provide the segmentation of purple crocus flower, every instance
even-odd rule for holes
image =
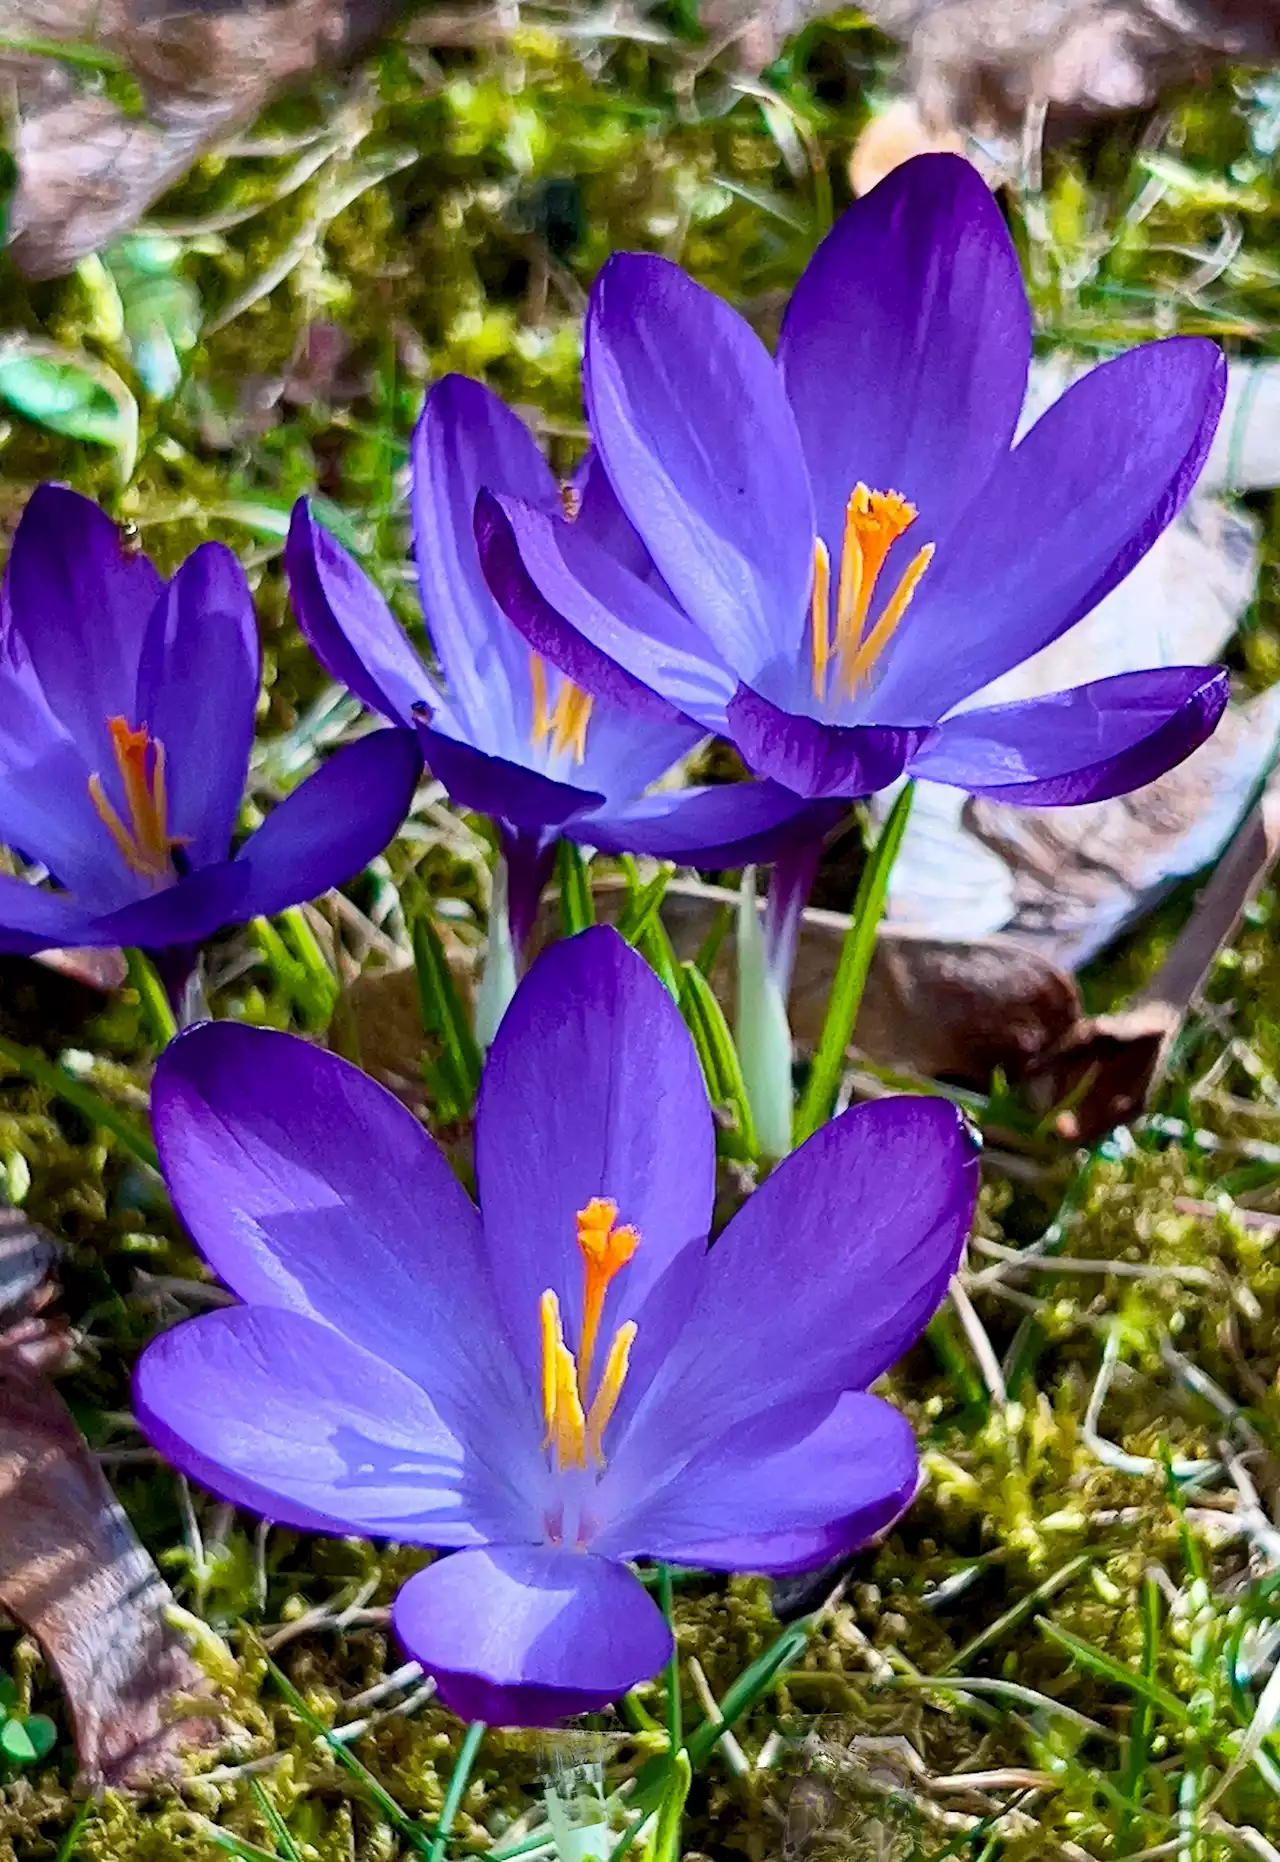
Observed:
[[[954,1108],[939,1099],[899,1097],[859,1107],[830,1123],[758,1188],[708,1251],[716,1166],[712,1116],[692,1042],[662,984],[612,930],[599,927],[544,952],[518,990],[487,1060],[476,1120],[477,1210],[430,1137],[399,1102],[349,1064],[294,1037],[221,1022],[182,1034],[161,1056],[152,1099],[156,1139],[174,1205],[208,1261],[245,1303],[182,1323],[147,1348],[136,1370],[135,1409],[148,1436],[172,1463],[225,1499],[294,1528],[392,1538],[450,1552],[406,1583],[393,1609],[399,1635],[457,1714],[496,1723],[542,1724],[600,1707],[661,1668],[672,1646],[663,1616],[623,1561],[644,1557],[724,1570],[795,1572],[844,1554],[887,1526],[914,1496],[918,1455],[906,1420],[866,1388],[918,1337],[954,1272],[974,1209],[977,1152]]]
[[[973,707],[974,695],[1071,628],[1125,576],[1178,511],[1203,464],[1222,404],[1227,369],[1212,342],[1184,337],[1145,344],[1087,373],[1016,443],[1031,348],[1029,313],[1013,245],[994,199],[975,171],[954,155],[911,159],[847,211],[814,255],[788,306],[775,361],[734,310],[659,257],[620,253],[605,265],[591,294],[584,368],[585,399],[599,461],[666,589],[635,576],[624,557],[538,503],[495,486],[478,510],[479,541],[492,588],[533,646],[594,696],[623,704],[655,691],[707,728],[730,736],[755,771],[808,797],[865,796],[907,774],[1027,806],[1077,804],[1127,792],[1162,774],[1208,737],[1227,699],[1225,671],[1183,666],[1124,674],[1034,700]]]
[[[46,870],[51,888],[0,875],[0,949],[29,953],[53,946],[134,945],[156,951],[195,946],[225,923],[277,912],[349,879],[389,842],[407,811],[420,762],[412,734],[381,730],[341,750],[278,806],[233,856],[229,848],[247,776],[259,687],[259,649],[250,592],[234,555],[217,542],[198,547],[167,584],[93,501],[49,483],[33,492],[14,536],[0,601],[0,840]]]
[[[626,550],[637,581],[656,575],[629,531],[606,478],[590,461],[573,488],[563,493],[528,430],[500,399],[478,382],[450,374],[431,388],[413,439],[412,526],[422,608],[443,672],[443,688],[410,645],[380,593],[301,501],[295,511],[285,555],[293,602],[302,631],[325,668],[373,710],[401,724],[416,723],[428,765],[456,803],[495,818],[508,870],[511,927],[517,950],[528,934],[557,836],[562,833],[607,851],[632,851],[722,867],[765,856],[798,818],[823,830],[832,817],[774,783],[723,785],[648,795],[643,793],[706,734],[674,702],[645,689],[632,692],[625,708],[590,697],[529,648],[488,591],[473,534],[473,511],[481,488],[491,487],[546,515],[575,511],[573,526],[605,548]]]

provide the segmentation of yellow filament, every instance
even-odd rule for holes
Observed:
[[[550,737],[553,752],[558,755],[572,749],[575,763],[580,764],[585,760],[587,731],[594,699],[567,679],[562,679],[553,707],[549,702],[548,680],[545,662],[538,653],[530,651],[530,676],[533,714],[530,735],[531,744],[537,749]]]
[[[617,1332],[612,1340],[599,1386],[586,1419],[587,1449],[598,1467],[606,1465],[602,1448],[603,1436],[616,1408],[628,1370],[630,1354],[638,1329],[635,1321],[627,1321]]]
[[[106,795],[98,772],[91,773],[87,786],[97,812],[129,868],[138,875],[156,882],[174,879],[172,849],[185,843],[183,838],[169,835],[165,755],[164,744],[152,739],[146,725],[133,730],[122,716],[107,720],[113,751],[124,794],[128,820],[127,825]]]
[[[540,1300],[543,1359],[542,1392],[545,1428],[544,1449],[551,1449],[559,1469],[587,1467],[586,1422],[578,1389],[575,1360],[564,1341],[558,1302],[554,1291],[546,1290]]]
[[[828,549],[822,539],[816,539],[814,547],[814,575],[811,599],[811,645],[814,692],[818,700],[825,697],[828,664],[831,653],[829,626],[830,580],[830,558]]]
[[[848,692],[853,693],[868,675],[903,618],[918,585],[934,555],[935,545],[929,544],[922,547],[906,569],[893,594],[865,641],[861,643],[847,666],[842,668]]]
[[[834,641],[831,636],[830,613],[831,564],[827,550],[820,541],[815,546],[815,570],[811,606],[811,649],[814,691],[819,700],[826,698],[830,660],[836,658],[840,694],[850,697],[869,674],[901,620],[933,553],[932,545],[920,551],[908,567],[879,619],[864,640],[876,587],[892,547],[916,519],[916,507],[895,491],[876,492],[859,482],[846,503],[835,608]]]

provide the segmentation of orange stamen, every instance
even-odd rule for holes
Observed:
[[[606,1292],[614,1276],[632,1257],[641,1240],[638,1231],[631,1226],[617,1226],[618,1207],[611,1199],[593,1198],[577,1215],[577,1237],[585,1268],[583,1319],[579,1356],[578,1389],[585,1402]]]
[[[536,749],[550,737],[552,752],[558,756],[571,748],[576,765],[585,760],[587,730],[594,702],[592,697],[567,679],[562,677],[554,705],[550,705],[546,665],[541,655],[530,651],[530,673],[533,715],[529,739]]]
[[[91,773],[87,787],[96,810],[130,870],[152,882],[170,883],[176,876],[172,858],[173,849],[186,843],[185,838],[169,835],[165,753],[164,745],[152,738],[146,725],[133,729],[122,716],[110,718],[107,723],[128,817],[127,824],[107,797],[99,773]]]
[[[811,651],[815,697],[826,698],[829,661],[837,659],[839,688],[843,696],[852,696],[868,676],[902,619],[933,553],[933,545],[926,545],[910,563],[869,635],[865,632],[876,587],[892,547],[916,519],[916,507],[898,493],[873,491],[859,482],[846,504],[836,600],[834,642],[829,635],[830,559],[823,543],[815,545],[815,572],[811,606]]]

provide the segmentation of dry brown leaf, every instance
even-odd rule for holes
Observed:
[[[180,1701],[208,1693],[208,1684],[165,1615],[173,1596],[139,1541],[48,1374],[65,1356],[69,1342],[65,1330],[47,1317],[54,1247],[48,1236],[18,1211],[0,1207],[0,1606],[36,1638],[59,1679],[68,1700],[84,1781],[90,1785],[136,1788],[181,1776],[184,1753],[214,1735],[212,1720],[196,1712],[180,1716]]]
[[[13,145],[20,176],[11,209],[11,252],[19,268],[34,279],[56,276],[136,222],[155,199],[179,178],[202,151],[255,118],[276,90],[318,68],[350,62],[404,9],[404,0],[202,0],[197,6],[177,0],[9,0],[2,13],[7,40],[89,43],[122,59],[144,92],[145,116],[129,115],[107,96],[82,86],[72,68],[46,56],[0,54],[0,75],[17,101]]]

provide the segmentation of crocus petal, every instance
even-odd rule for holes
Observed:
[[[1145,344],[1103,364],[1072,385],[1008,455],[922,578],[910,610],[883,655],[883,675],[874,693],[874,714],[879,720],[936,718],[1060,636],[1122,580],[1176,515],[1199,474],[1215,431],[1225,391],[1226,363],[1214,343],[1190,336]]]
[[[454,804],[527,829],[556,828],[583,810],[601,805],[604,799],[601,792],[558,781],[524,765],[484,751],[418,721],[419,742],[430,773],[443,784]]]
[[[238,852],[236,863],[247,867],[250,875],[241,916],[271,915],[349,881],[389,845],[408,812],[421,770],[421,754],[414,731],[382,728],[340,749],[278,805]]]
[[[534,1403],[515,1390],[488,1282],[479,1215],[435,1143],[403,1105],[356,1067],[292,1036],[222,1022],[197,1026],[169,1045],[157,1066],[152,1099],[153,1130],[174,1205],[201,1252],[232,1290],[255,1306],[276,1306],[324,1323],[421,1384],[453,1427],[463,1415],[480,1417],[480,1437],[533,1429]],[[504,1401],[512,1417],[497,1428]]]
[[[610,553],[582,526],[513,499],[482,494],[474,513],[477,541],[488,584],[512,623],[534,649],[591,696],[644,720],[667,722],[675,710],[695,719],[709,730],[723,730],[725,706],[738,683],[706,638],[657,590]]]
[[[844,802],[809,802],[782,786],[768,781],[724,784],[658,793],[620,807],[582,816],[565,827],[570,836],[605,852],[633,852],[709,868],[729,868],[769,860],[801,838],[822,838],[846,813]]]
[[[867,796],[897,780],[910,758],[932,733],[928,728],[904,728],[875,725],[837,726],[781,709],[745,685],[739,687],[727,710],[727,731],[751,769],[806,798]]]
[[[1122,674],[1047,696],[964,712],[940,725],[936,740],[911,760],[911,774],[1024,806],[1062,806],[1097,801],[1133,791],[1167,772],[1209,738],[1230,696],[1226,670],[1191,666]]]
[[[141,1427],[168,1460],[224,1498],[280,1522],[309,1529],[370,1534],[435,1545],[468,1546],[482,1542],[487,1527],[510,1525],[510,1520],[469,1468],[464,1452],[421,1390],[403,1373],[309,1317],[279,1308],[247,1306],[218,1311],[179,1325],[149,1345],[135,1369],[135,1412]]]
[[[350,690],[372,711],[409,726],[414,705],[425,702],[437,708],[441,694],[418,654],[414,651],[379,590],[355,560],[316,519],[306,499],[299,499],[293,511],[284,555],[292,605],[304,637],[329,675]]]
[[[44,484],[31,493],[15,534],[6,570],[8,629],[36,675],[52,713],[91,757],[91,767],[110,767],[107,718],[128,713],[134,702],[138,661],[144,631],[164,585],[146,556],[126,546],[118,528],[96,504],[60,485]]]
[[[623,253],[610,258],[595,281],[587,320],[584,385],[591,432],[619,500],[679,604],[709,637],[723,661],[745,680],[796,649],[805,624],[813,569],[813,507],[799,434],[775,367],[759,338],[733,309],[689,279],[679,267],[657,257]]]
[[[818,531],[839,563],[846,501],[859,480],[873,490],[896,490],[916,505],[920,517],[911,537],[941,543],[964,504],[973,497],[1012,442],[1025,391],[1031,348],[1030,317],[1015,250],[992,192],[969,163],[953,155],[931,153],[906,162],[843,214],[815,252],[791,299],[779,340],[778,361],[802,439],[816,505]]]
[[[585,1554],[529,1545],[491,1545],[441,1559],[407,1581],[393,1605],[393,1624],[406,1649],[437,1681],[439,1699],[460,1717],[495,1725],[546,1726],[573,1715],[597,1711],[661,1669],[671,1656],[671,1636],[661,1612],[640,1583],[622,1565]]]
[[[100,946],[135,945],[148,951],[197,944],[242,915],[247,873],[236,861],[222,861],[95,919],[88,942]]]
[[[546,1288],[558,1293],[570,1348],[577,1348],[584,1266],[577,1241],[576,1216],[595,1196],[616,1202],[619,1222],[638,1228],[641,1245],[609,1286],[600,1333],[606,1342],[619,1323],[635,1315],[675,1258],[701,1244],[709,1229],[714,1187],[714,1136],[710,1109],[696,1052],[676,1006],[649,966],[610,928],[600,927],[551,946],[539,957],[508,1008],[488,1057],[476,1112],[476,1172],[499,1302],[534,1385],[540,1373],[539,1301]],[[642,1325],[633,1355],[631,1378],[642,1387],[647,1363],[664,1345],[662,1325]]]
[[[0,843],[22,851],[25,856],[44,865],[59,885],[72,892],[88,912],[110,909],[137,895],[138,885],[94,806],[88,784],[93,770],[83,750],[51,715],[29,673],[6,667],[0,682]]]
[[[65,893],[52,891],[0,873],[0,948],[8,953],[25,954],[52,947],[85,945],[88,941],[89,921],[86,913]]]
[[[778,1424],[773,1417],[757,1428],[747,1425],[700,1453],[669,1485],[639,1504],[633,1516],[612,1529],[598,1547],[602,1553],[621,1540],[655,1558],[732,1571],[789,1572],[828,1562],[857,1548],[896,1519],[915,1496],[919,1459],[910,1425],[892,1406],[866,1393],[846,1393],[800,1438],[779,1447],[769,1438]]]
[[[559,508],[558,486],[528,430],[498,397],[477,382],[449,374],[431,388],[412,439],[412,507],[414,541],[423,612],[441,662],[461,733],[483,750],[510,757],[528,740],[533,710],[527,648],[488,591],[471,528],[476,498],[485,487],[548,508]]]
[[[977,1150],[957,1109],[939,1099],[902,1096],[856,1107],[826,1125],[782,1162],[746,1202],[711,1249],[703,1277],[690,1285],[691,1316],[610,1462],[609,1474],[636,1492],[745,1420],[868,1386],[914,1342],[938,1304],[959,1259],[972,1219],[978,1180]]]
[[[153,739],[163,746],[170,832],[181,839],[190,867],[201,867],[226,858],[242,798],[252,745],[260,674],[258,637],[251,594],[238,560],[224,545],[207,542],[184,561],[154,608],[143,641],[137,679],[137,705],[130,722],[148,725]],[[113,786],[104,771],[108,795]]]

